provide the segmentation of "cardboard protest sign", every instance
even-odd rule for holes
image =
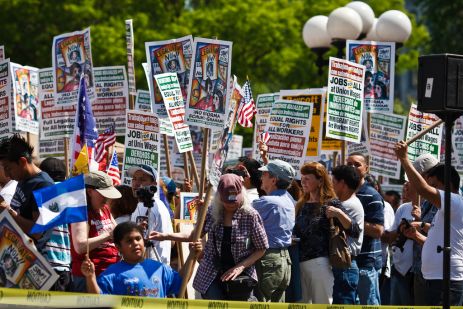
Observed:
[[[127,110],[127,126],[125,140],[123,167],[122,178],[122,183],[129,185],[131,184],[131,177],[128,176],[127,171],[131,166],[142,164],[148,165],[153,167],[157,170],[159,170],[159,161],[160,143],[159,124],[158,117],[152,113],[141,111]]]
[[[370,123],[370,149],[371,153],[370,166],[370,172],[374,175],[397,179],[400,179],[400,162],[397,158],[394,151],[394,147],[396,143],[404,139],[407,117],[392,114],[372,113]]]
[[[39,90],[38,77],[38,70],[39,69],[27,66],[23,66],[15,63],[10,63],[11,74],[13,82],[13,100],[15,115],[15,129],[19,131],[27,132],[39,135],[39,123],[38,119],[40,110],[38,88]]]
[[[416,141],[410,144],[408,148],[408,158],[413,162],[419,155],[426,153],[430,153],[435,156],[439,161],[442,137],[442,131],[443,124],[441,124]],[[427,127],[435,123],[439,118],[435,114],[423,113],[417,110],[416,104],[412,104],[410,110],[408,118],[408,123],[406,137],[407,140],[413,137]]]
[[[265,130],[269,132],[271,137],[268,143],[268,154],[269,160],[280,159],[287,162],[293,166],[297,174],[296,178],[300,179],[300,169],[305,160],[305,156],[308,142],[313,110],[313,103],[309,103],[283,100],[278,100],[274,102],[268,122]]]
[[[32,242],[15,222],[8,212],[4,211],[0,214],[0,286],[10,288],[45,290],[49,290],[58,278],[58,276],[41,254],[37,250]]]
[[[364,97],[365,107],[367,111],[377,111],[389,113],[393,113],[394,93],[395,54],[395,43],[387,42],[379,42],[361,41],[347,40],[346,45],[346,57],[349,61],[364,65],[365,67],[364,92]]]
[[[126,35],[127,57],[128,63],[127,61],[128,81],[128,90],[130,95],[135,95],[137,94],[135,78],[134,57],[134,44],[133,25],[133,21],[133,19],[125,20]]]
[[[187,122],[191,125],[214,129],[222,129],[224,121],[226,117],[226,108],[229,98],[228,87],[230,83],[230,78],[232,50],[232,42],[224,41],[195,38],[193,50],[192,63],[192,68],[190,74],[190,88],[188,92],[187,103]]]
[[[53,80],[53,68],[39,69],[39,96],[41,109],[40,126],[40,141],[61,139],[65,137],[71,137],[73,134],[75,124],[76,104],[72,105],[57,105],[54,99]]]
[[[0,61],[0,139],[6,137],[12,133],[12,114],[11,110],[12,108],[10,103],[12,91],[11,82],[12,81],[9,67],[10,63],[9,59],[5,59],[7,60]]]
[[[180,153],[188,152],[193,150],[193,147],[188,124],[185,121],[185,108],[180,86],[177,76],[177,73],[166,73],[162,74],[154,75],[159,91],[160,90],[168,116],[173,128],[178,149]]]
[[[90,39],[90,28],[84,29],[86,30],[63,34],[53,37],[52,56],[53,75],[54,85],[55,101],[58,106],[63,105],[73,105],[77,102],[78,96],[80,78],[83,73],[87,84],[87,92],[89,99],[93,99],[95,95],[93,72],[93,64]]]
[[[113,125],[115,126],[115,131],[117,136],[122,136],[125,134],[126,124],[126,116],[125,112],[128,107],[128,96],[126,72],[124,66],[113,66],[111,67],[95,67],[94,69],[96,100],[93,101],[92,106],[93,114],[95,118],[98,131],[101,132]]]
[[[255,122],[253,136],[253,146],[252,157],[261,162],[259,151],[260,134],[265,131],[265,129],[271,110],[273,104],[275,100],[279,99],[279,93],[270,93],[266,94],[261,94],[257,96],[256,103],[256,107]]]
[[[147,111],[151,112],[152,110],[151,99],[149,91],[143,90],[137,90],[135,104],[134,109],[137,110]]]
[[[314,107],[312,117],[311,129],[309,135],[309,140],[306,152],[306,156],[315,158],[319,157],[320,147],[321,149],[322,131],[321,127],[322,121],[322,117],[321,117],[324,113],[324,104],[326,91],[322,88],[317,89],[291,90],[280,90],[280,98],[286,100],[296,101],[303,102],[309,102],[314,104]]]
[[[365,72],[365,67],[342,59],[330,57],[329,63],[327,121],[326,136],[337,139],[359,143],[361,139],[361,130],[363,110],[363,84]]]
[[[166,41],[146,42],[145,45],[147,60],[150,69],[149,86],[154,107],[153,111],[158,114],[160,118],[167,118],[167,114],[162,100],[162,96],[156,84],[154,76],[163,73],[176,73],[178,77],[179,82],[183,99],[186,100],[190,74],[192,51],[192,36],[191,35],[180,38]]]

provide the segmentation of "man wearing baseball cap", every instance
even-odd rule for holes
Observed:
[[[71,256],[72,262],[71,267],[71,271],[73,279],[72,284],[72,291],[77,292],[86,292],[86,281],[81,271],[81,266],[86,254],[88,245],[89,256],[90,260],[95,264],[95,271],[97,275],[104,271],[108,266],[118,261],[118,251],[112,240],[112,232],[116,225],[109,208],[107,204],[107,199],[117,199],[121,197],[120,193],[113,185],[111,178],[105,173],[101,171],[90,172],[84,176],[87,199],[87,222],[79,222],[71,224]]]
[[[291,238],[292,232],[295,222],[295,202],[287,190],[295,176],[295,172],[291,165],[281,160],[272,160],[266,165],[258,169],[263,173],[261,177],[262,183],[261,188],[267,195],[261,197],[253,202],[253,206],[261,216],[263,221],[265,230],[267,234],[269,246],[265,254],[256,264],[256,269],[258,276],[258,297],[260,301],[285,302],[285,291],[289,284],[291,275],[291,260],[287,249],[291,244]]]
[[[166,206],[156,195],[158,174],[154,167],[143,164],[130,167],[127,172],[129,177],[133,177],[131,185],[135,197],[139,198],[139,202],[131,217],[132,221],[142,226],[146,231],[146,235],[153,231],[164,233],[173,233],[171,218]],[[172,245],[171,241],[152,241],[153,250],[147,250],[148,258],[157,259],[155,251],[158,255],[160,262],[170,265],[170,261]],[[152,203],[143,202],[143,195],[150,194]]]

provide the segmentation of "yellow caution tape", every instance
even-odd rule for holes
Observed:
[[[123,309],[130,308],[156,308],[179,309],[201,309],[205,308],[210,309],[286,309],[377,309],[381,308],[390,309],[413,309],[422,308],[439,309],[442,307],[418,306],[374,306],[352,305],[331,305],[309,304],[267,303],[206,300],[193,300],[166,298],[162,299],[142,297],[91,294],[64,292],[46,291],[0,288],[0,307],[5,307],[2,305],[17,305],[26,307],[61,308],[119,308]]]

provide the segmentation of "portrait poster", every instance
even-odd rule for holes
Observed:
[[[58,278],[58,276],[45,259],[37,250],[33,244],[32,240],[28,237],[16,223],[8,212],[4,211],[0,214],[0,287],[24,289],[45,290],[49,290]]]
[[[132,166],[143,164],[151,166],[158,170],[159,170],[160,137],[159,122],[157,116],[149,112],[131,110],[127,110],[126,118],[127,122],[125,141],[122,177],[122,184],[129,185],[131,184],[131,177],[128,176],[127,170]]]
[[[359,143],[361,139],[361,135],[363,108],[363,86],[365,71],[365,67],[361,65],[342,59],[330,57],[329,62],[328,89],[327,124],[326,122],[326,136],[332,138]]]
[[[346,45],[346,56],[349,61],[364,65],[365,67],[364,92],[364,99],[365,107],[368,112],[373,111],[388,113],[393,113],[394,95],[395,52],[395,43],[391,42],[383,42],[361,41],[347,40]]]
[[[10,61],[11,60],[7,59],[0,62],[0,140],[5,137],[12,133],[12,120],[14,112],[11,105],[12,100],[11,98],[12,92],[11,81],[12,83],[10,68]]]
[[[39,81],[38,70],[39,69],[27,66],[23,66],[15,63],[10,63],[11,73],[13,81],[13,100],[15,115],[15,129],[19,131],[27,132],[38,135],[39,133],[39,115],[40,111],[39,98]]]
[[[228,89],[230,82],[230,77],[232,54],[232,42],[199,38],[195,38],[193,47],[192,66],[190,74],[190,84],[187,99],[186,109],[187,122],[191,125],[195,125],[201,127],[222,130],[226,116],[226,106],[228,105],[229,95]]]
[[[87,28],[82,31],[78,31],[70,33],[62,34],[53,38],[52,53],[52,61],[55,99],[57,105],[66,105],[76,104],[78,98],[79,84],[82,73],[86,81],[87,91],[90,101],[95,97],[95,91],[93,73],[93,63],[91,50],[90,33],[90,28]]]
[[[77,104],[71,105],[57,105],[54,99],[53,80],[53,69],[51,68],[39,69],[39,91],[40,109],[41,115],[39,123],[40,125],[40,141],[54,141],[58,139],[63,140],[63,138],[72,136],[74,131],[76,110]]]
[[[92,109],[98,131],[101,133],[108,128],[114,125],[116,134],[118,136],[124,136],[126,127],[126,116],[125,111],[129,108],[128,100],[128,86],[125,67],[123,66],[113,66],[109,67],[94,67],[95,87],[96,98],[92,103]]]
[[[313,109],[311,128],[309,135],[309,141],[307,146],[306,155],[308,157],[315,159],[319,156],[321,147],[322,135],[323,131],[321,128],[322,122],[322,118],[324,111],[324,104],[326,91],[322,88],[316,88],[312,89],[292,90],[280,90],[280,98],[284,100],[296,101],[303,102],[313,103],[314,106]]]

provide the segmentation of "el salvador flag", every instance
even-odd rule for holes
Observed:
[[[87,221],[87,205],[84,178],[83,173],[58,184],[40,189],[33,192],[38,208],[40,215],[30,232],[32,234],[41,233],[51,228],[59,225],[72,223],[76,222]]]

